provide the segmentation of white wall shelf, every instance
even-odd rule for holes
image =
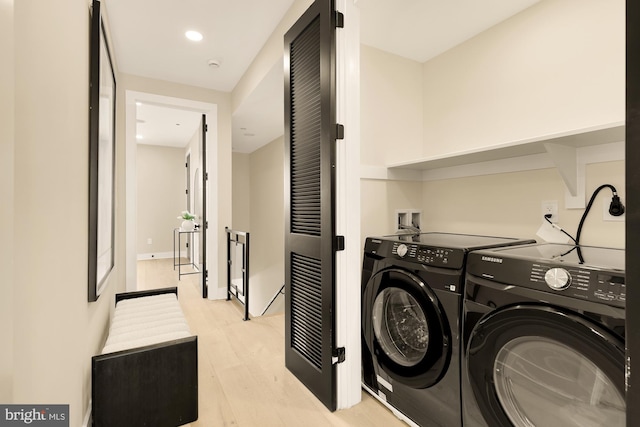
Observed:
[[[563,179],[567,188],[566,203],[567,208],[584,208],[585,203],[584,184],[584,164],[620,160],[624,159],[625,122],[617,122],[603,125],[501,144],[493,146],[387,165],[386,179],[405,179],[412,177],[425,181],[455,178],[556,167]]]
[[[549,135],[497,145],[489,147],[420,159],[388,165],[389,169],[403,169],[426,170],[443,168],[503,159],[546,153],[545,143],[568,146],[576,148],[624,141],[624,135],[625,127],[623,121],[606,125]]]

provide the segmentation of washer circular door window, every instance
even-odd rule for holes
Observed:
[[[406,385],[416,388],[426,388],[436,383],[444,374],[448,365],[450,335],[448,325],[435,293],[418,277],[408,272],[398,269],[389,269],[377,273],[371,278],[369,285],[376,287],[373,306],[370,312],[374,335],[373,350],[378,362],[389,376]]]
[[[624,343],[614,335],[581,316],[550,307],[521,305],[498,311],[479,322],[470,336],[467,368],[475,397],[489,425],[512,425],[518,427],[593,427],[606,425],[610,427],[625,426],[624,372]]]

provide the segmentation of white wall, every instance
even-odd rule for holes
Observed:
[[[98,302],[88,303],[87,279],[88,245],[88,152],[89,9],[87,0],[60,0],[44,2],[37,0],[15,1],[13,18],[15,65],[14,85],[15,101],[14,192],[13,213],[14,251],[13,288],[13,357],[13,377],[10,403],[61,403],[70,405],[70,425],[81,425],[90,397],[90,357],[97,353],[103,342],[114,292],[122,288],[124,232],[121,221],[124,202],[122,179],[116,181],[115,267]],[[117,140],[116,177],[123,174],[122,140]]]
[[[177,219],[181,212],[187,209],[185,192],[186,184],[185,152],[183,148],[157,146],[138,144],[137,149],[137,254],[146,258],[171,256],[173,249],[173,229],[180,226],[181,220]],[[148,244],[147,239],[152,239],[152,243]]]
[[[419,63],[363,45],[360,52],[361,92],[361,165],[380,166],[417,157],[422,152],[423,136],[422,122],[423,118],[422,67]]]
[[[295,0],[294,2],[254,59],[237,84],[233,89],[231,101],[232,111],[236,111],[246,98],[250,95],[269,72],[276,63],[283,64],[284,44],[284,35],[313,2],[313,0]]]
[[[546,0],[539,3],[508,20],[424,64],[424,156],[433,156],[621,121],[625,119],[625,1]]]
[[[624,120],[624,1],[601,2],[570,0],[544,1],[424,64],[419,64],[364,46],[362,50],[362,163],[365,177],[362,181],[362,237],[393,232],[395,209],[419,207],[422,211],[422,230],[510,235],[533,237],[541,224],[540,205],[543,200],[558,200],[561,225],[573,234],[584,209],[565,209],[564,185],[556,169],[424,182],[373,180],[371,176],[386,177],[376,166],[494,145],[515,140]],[[624,247],[623,222],[602,222],[602,198],[610,199],[610,191],[602,192],[585,225],[582,243]],[[587,165],[586,198],[602,183],[611,183],[622,193],[624,189],[624,161]],[[416,65],[421,69],[419,78],[414,77]],[[421,137],[420,145],[412,142]]]
[[[234,152],[232,156],[232,195],[233,215],[231,228],[238,231],[248,231],[250,228],[250,208],[251,204],[250,189],[250,178],[251,172],[250,165],[251,155],[244,153],[236,153]]]
[[[424,229],[440,231],[532,238],[542,241],[535,234],[542,224],[541,201],[557,199],[559,207],[559,225],[574,237],[584,209],[564,209],[564,184],[556,168],[539,170],[435,181],[423,182],[422,203]],[[611,202],[611,191],[605,188],[599,194],[583,226],[581,244],[625,248],[624,222],[603,221],[603,205]],[[586,181],[587,199],[600,184],[608,183],[615,186],[621,199],[625,203],[624,161],[586,165]]]
[[[361,179],[361,226],[362,246],[366,237],[394,234],[396,232],[395,211],[402,209],[420,210],[422,206],[423,188],[423,183],[416,181],[391,181],[367,179]],[[423,214],[421,228],[425,229],[427,218]]]
[[[3,278],[0,282],[0,325],[0,339],[3,349],[0,353],[0,402],[12,402],[14,347],[13,341],[14,333],[13,308],[14,292],[13,288],[14,280],[14,236],[13,231],[15,218],[14,213],[14,75],[14,9],[13,0],[0,1],[0,55],[3,59],[3,63],[0,67],[0,193],[4,199],[0,206],[0,222],[5,225],[0,229],[0,263]]]
[[[251,248],[250,270],[251,276],[250,312],[255,315],[261,314],[268,304],[284,283],[284,138],[280,137],[263,147],[250,154],[250,168],[251,172],[250,181],[250,230]]]

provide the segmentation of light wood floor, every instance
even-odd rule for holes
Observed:
[[[284,315],[276,315],[253,318],[246,322],[242,320],[242,306],[232,301],[213,301],[200,298],[199,275],[182,276],[178,281],[178,272],[174,271],[172,259],[159,259],[138,262],[138,290],[178,285],[180,302],[192,332],[198,335],[199,367],[199,420],[189,425],[210,427],[225,426],[251,427],[256,426],[303,426],[308,427],[347,426],[387,427],[407,426],[367,393],[362,393],[362,402],[351,408],[330,413],[284,366]]]

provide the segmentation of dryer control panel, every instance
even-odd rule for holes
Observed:
[[[467,269],[468,274],[499,283],[532,289],[582,300],[603,303],[613,306],[624,308],[626,300],[626,288],[624,270],[602,267],[602,261],[606,257],[591,257],[589,252],[585,247],[583,259],[577,262],[560,257],[553,260],[549,259],[532,259],[519,254],[536,246],[532,246],[528,248],[506,250],[480,251],[469,254]],[[594,261],[600,261],[599,265]]]
[[[581,299],[592,300],[597,300],[610,303],[612,305],[624,307],[626,299],[626,287],[623,275],[616,275],[595,270],[568,266],[559,267],[552,265],[534,263],[531,267],[530,274],[530,281],[537,284],[545,283],[549,289],[559,292],[565,293]]]

